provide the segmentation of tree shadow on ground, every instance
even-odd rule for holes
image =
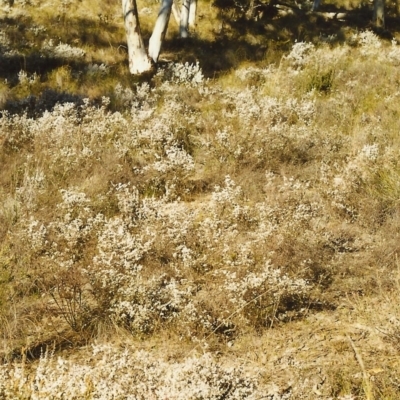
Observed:
[[[82,71],[87,66],[86,62],[78,60],[68,60],[61,58],[48,57],[38,52],[34,52],[28,55],[17,54],[7,55],[0,55],[0,79],[7,79],[8,83],[12,86],[18,83],[18,73],[23,70],[29,74],[35,73],[44,77],[50,72],[63,66],[70,66],[73,70]]]
[[[7,100],[0,111],[0,117],[5,111],[12,115],[21,113],[21,112],[25,113],[29,117],[35,117],[53,109],[56,104],[73,103],[79,106],[83,106],[83,96],[81,96],[51,89],[45,89],[40,95],[36,96],[32,95],[19,99],[13,100],[11,99]]]
[[[9,43],[5,45],[0,40],[0,79],[7,79],[12,86],[17,83],[16,78],[18,73],[22,70],[30,74],[34,73],[44,76],[55,69],[66,65],[70,66],[73,70],[82,71],[85,66],[94,62],[101,62],[101,60],[84,60],[49,56],[43,49],[44,42],[54,37],[52,45],[56,46],[60,43],[66,43],[79,48],[84,46],[101,50],[111,48],[117,49],[127,45],[123,42],[125,37],[119,26],[87,18],[49,17],[45,20],[45,25],[51,27],[54,31],[43,30],[35,31],[36,24],[32,18],[26,15],[19,15],[13,18],[7,17],[0,18],[0,24],[4,29]]]
[[[195,36],[187,40],[175,39],[165,42],[161,57],[169,60],[193,63],[198,61],[207,77],[214,77],[219,74],[236,68],[244,62],[278,63],[281,57],[290,50],[295,42],[303,41],[317,43],[327,42],[331,45],[342,44],[354,33],[368,29],[373,31],[384,39],[392,39],[394,35],[400,33],[400,18],[389,15],[386,19],[387,30],[375,30],[371,22],[372,14],[372,7],[366,6],[352,10],[345,10],[331,6],[321,6],[320,12],[313,12],[301,10],[294,5],[282,4],[277,3],[272,7],[258,20],[247,20],[243,18],[234,18],[227,12],[221,12],[215,24],[214,39],[207,41]]]
[[[327,42],[331,45],[344,43],[352,33],[372,28],[372,5],[365,5],[356,9],[343,9],[330,5],[322,5],[319,12],[309,12],[310,4],[302,9],[292,0],[283,3],[260,4],[264,7],[256,18],[249,19],[229,8],[217,9],[218,17],[213,21],[209,32],[201,32],[188,39],[183,40],[177,37],[177,33],[171,35],[164,43],[160,59],[159,67],[169,62],[199,63],[206,78],[213,78],[237,68],[243,63],[254,62],[266,65],[273,63],[278,64],[282,56],[288,52],[296,41],[303,41],[316,43]],[[4,101],[2,108],[14,113],[21,109],[31,113],[36,113],[53,107],[56,102],[81,102],[83,91],[70,93],[46,84],[52,72],[65,66],[69,68],[74,79],[78,79],[82,88],[93,83],[85,73],[91,63],[104,61],[90,57],[70,59],[51,57],[41,50],[43,42],[49,39],[49,33],[41,32],[33,34],[30,29],[34,24],[31,18],[25,15],[15,18],[1,18],[0,24],[5,27],[11,41],[7,50],[0,42],[0,79],[7,79],[10,88],[18,84],[18,73],[22,70],[30,74],[37,73],[43,83],[41,94]],[[119,52],[119,56],[113,64],[115,78],[125,85],[133,87],[137,83],[151,80],[153,72],[139,77],[129,75],[125,37],[122,25],[88,18],[69,18],[65,15],[61,17],[48,17],[47,23],[52,25],[52,29],[59,30],[59,42],[76,44],[77,47],[87,47],[102,51],[108,49]],[[387,30],[376,32],[383,38],[390,39],[400,32],[400,19],[389,10],[386,20]],[[199,30],[202,26],[201,19],[209,16],[199,8]],[[144,30],[145,43],[148,43],[151,32]],[[101,86],[101,77],[99,81],[93,84]],[[18,52],[11,52],[14,45]],[[101,95],[108,95],[104,88]]]

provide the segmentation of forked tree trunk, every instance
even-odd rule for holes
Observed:
[[[189,37],[189,28],[194,28],[197,8],[197,0],[183,0],[182,9],[180,19],[180,37],[185,38]]]
[[[168,24],[170,17],[173,0],[163,0],[155,25],[152,35],[149,42],[149,55],[152,60],[156,63],[158,59],[161,50],[161,46],[165,36],[167,30]]]
[[[122,4],[125,26],[126,30],[129,61],[129,69],[132,74],[139,74],[150,70],[152,66],[151,61],[148,56],[145,48],[141,33],[136,2],[136,0],[122,0]]]
[[[385,26],[385,14],[384,7],[385,9],[385,4],[384,0],[374,0],[373,22],[373,24],[378,28],[384,28]]]

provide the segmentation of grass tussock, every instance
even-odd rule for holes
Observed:
[[[200,11],[199,27],[189,46],[175,39],[176,27],[172,27],[162,56],[182,57],[182,62],[163,62],[152,76],[136,78],[128,75],[122,21],[115,6],[67,1],[55,13],[51,2],[16,3],[2,4],[4,28],[0,31],[0,62],[7,61],[7,70],[0,63],[0,328],[1,336],[0,397],[6,399],[92,398],[255,399],[398,399],[400,333],[398,239],[400,224],[398,109],[400,52],[396,41],[386,42],[368,30],[349,31],[341,36],[299,41],[292,40],[298,32],[281,14],[251,25],[244,34],[241,19],[218,14],[218,24],[203,15],[217,16],[216,8]],[[147,4],[142,12],[145,36],[149,31],[157,4]],[[218,47],[236,39],[237,51]],[[304,26],[303,37],[315,38],[315,32]],[[262,38],[272,42],[255,54]],[[282,26],[279,41],[273,22]]]

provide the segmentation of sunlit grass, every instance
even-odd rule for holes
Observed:
[[[0,70],[0,325],[1,339],[0,398],[49,398],[59,391],[66,398],[110,398],[112,392],[144,398],[211,398],[250,399],[263,397],[316,399],[396,398],[399,319],[398,298],[399,177],[398,98],[400,52],[397,44],[383,41],[371,32],[352,29],[338,38],[320,34],[312,24],[313,16],[296,25],[280,16],[252,25],[215,18],[218,10],[209,3],[199,5],[198,27],[186,44],[177,38],[177,24],[172,20],[158,68],[146,77],[129,75],[123,25],[118,3],[65,1],[57,10],[51,1],[10,7],[0,34],[1,56],[10,68]],[[148,39],[159,3],[140,2],[142,29]]]

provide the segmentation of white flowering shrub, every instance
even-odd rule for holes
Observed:
[[[42,45],[42,53],[47,56],[52,58],[71,59],[76,59],[83,58],[86,54],[84,50],[77,47],[74,47],[68,44],[60,42],[58,45],[55,45],[53,39],[49,39],[44,41]]]
[[[316,219],[322,218],[324,207],[353,209],[348,199],[358,185],[336,186],[334,193],[327,192],[328,201],[315,197],[311,183],[289,177],[278,177],[270,171],[280,164],[313,162],[312,150],[317,143],[326,144],[313,127],[317,116],[315,99],[265,96],[255,88],[207,92],[200,101],[208,101],[208,96],[218,96],[222,110],[204,117],[169,88],[196,84],[199,68],[178,68],[170,77],[153,89],[147,84],[141,84],[132,89],[117,85],[114,94],[129,111],[124,113],[108,111],[109,99],[103,98],[101,106],[94,106],[86,99],[82,105],[64,103],[36,118],[3,114],[0,124],[5,146],[11,151],[30,152],[34,147],[47,164],[40,168],[38,159],[32,158],[25,166],[25,171],[14,194],[32,216],[20,225],[32,265],[38,266],[38,285],[47,298],[54,317],[60,314],[72,329],[79,332],[92,329],[97,320],[113,321],[136,334],[153,334],[164,325],[173,324],[182,335],[199,336],[237,330],[244,321],[259,329],[279,321],[301,316],[316,281],[325,280],[326,248],[338,240],[330,234],[320,241],[313,240]],[[199,151],[212,163],[228,172],[195,208],[190,205],[191,188],[199,167],[196,158]],[[262,181],[264,198],[251,199],[246,186],[238,185],[231,176],[233,166],[267,171]],[[55,214],[37,216],[36,211],[51,182],[62,179],[65,183],[50,200]],[[90,182],[81,189],[71,184],[87,169],[98,172],[96,189]],[[369,168],[380,154],[374,147],[363,146],[359,156],[361,165]],[[329,167],[326,171],[326,182],[339,181]],[[210,274],[214,282],[206,287],[197,282]],[[223,125],[217,122],[220,115],[225,116]],[[311,260],[308,251],[318,253]],[[299,230],[303,232],[305,240],[298,237]],[[338,167],[343,174],[347,169]]]
[[[382,44],[378,36],[371,31],[367,30],[354,35],[353,34],[352,41],[354,43],[358,43],[361,47],[361,54],[365,56],[370,56],[378,54]]]
[[[244,68],[240,68],[235,71],[235,74],[241,81],[246,82],[252,83],[254,84],[262,82],[274,71],[274,66],[270,66],[267,68],[262,69],[254,67],[254,66]]]
[[[225,286],[231,293],[229,300],[233,303],[236,309],[240,309],[245,320],[254,326],[260,327],[264,327],[271,323],[277,316],[280,319],[294,317],[289,313],[293,310],[288,309],[288,303],[297,304],[298,310],[300,310],[299,306],[307,303],[302,301],[307,299],[311,288],[305,279],[293,279],[283,274],[279,269],[273,268],[269,261],[263,268],[260,272],[241,273],[242,276],[238,277],[236,273],[232,273],[222,270],[218,272],[226,276]]]
[[[77,363],[72,360],[55,356],[48,352],[44,353],[36,366],[29,371],[24,365],[2,366],[0,371],[0,395],[6,400],[21,396],[27,399],[61,399],[65,398],[113,399],[122,397],[132,399],[144,398],[184,400],[195,399],[218,399],[223,398],[233,400],[256,399],[261,393],[261,387],[255,378],[247,375],[239,366],[223,366],[208,353],[195,357],[187,357],[178,363],[161,359],[146,351],[138,351],[130,348],[120,349],[107,345],[96,345],[88,355],[86,362]]]
[[[167,84],[168,82],[182,85],[190,87],[194,87],[201,86],[205,81],[203,73],[200,67],[199,63],[193,64],[189,64],[187,61],[185,64],[179,63],[171,63],[165,68],[160,70],[157,74],[157,79],[159,79]]]
[[[98,75],[103,76],[108,74],[109,72],[109,65],[108,67],[105,63],[99,64],[94,64],[96,63],[92,64],[88,64],[90,65],[87,67],[87,73],[90,75],[94,75],[94,76]]]
[[[34,24],[34,25],[29,27],[28,30],[32,32],[35,36],[37,36],[46,32],[47,30],[47,28],[45,26],[41,25]]]
[[[31,85],[38,81],[38,77],[36,73],[35,73],[30,76],[32,77],[28,77],[28,75],[26,72],[26,71],[21,70],[18,74],[18,79],[20,84],[23,85]]]
[[[396,65],[399,65],[400,59],[400,50],[397,43],[396,39],[393,39],[391,43],[391,50],[388,54],[388,59]]]
[[[293,69],[298,70],[305,66],[308,62],[312,54],[315,50],[315,46],[311,43],[303,42],[296,42],[293,46],[291,51],[285,58],[290,64]]]
[[[135,86],[135,90],[128,87],[124,87],[119,83],[116,85],[114,90],[115,100],[120,103],[125,107],[130,107],[132,116],[136,124],[140,127],[140,122],[148,120],[154,113],[157,107],[158,95],[150,87],[147,82]]]
[[[37,204],[37,199],[39,195],[45,193],[45,186],[46,178],[43,171],[40,167],[30,167],[28,162],[26,166],[26,170],[22,181],[20,186],[16,188],[16,195],[17,199],[25,204],[28,209],[33,209]],[[30,170],[33,169],[33,171]]]
[[[182,169],[183,173],[185,170],[189,172],[194,170],[194,163],[192,158],[185,150],[181,149],[175,145],[170,146],[172,147],[165,149],[166,159],[161,161],[157,161],[150,167],[154,168],[157,172],[164,173],[172,171],[178,172],[179,169]]]
[[[91,64],[75,72],[72,60],[84,57],[82,50],[46,42],[42,51],[58,65],[69,59],[71,84],[93,87],[92,100],[62,95],[56,105],[32,96],[25,98],[26,112],[13,111],[17,102],[7,100],[0,114],[0,319],[3,342],[0,373],[0,398],[59,398],[240,399],[339,398],[363,390],[354,384],[331,390],[303,379],[318,367],[325,383],[335,379],[326,370],[339,363],[314,361],[327,343],[342,357],[350,347],[332,339],[324,321],[335,316],[354,334],[353,314],[364,307],[348,306],[373,293],[379,297],[379,289],[394,296],[397,288],[385,271],[397,268],[399,179],[397,60],[397,44],[387,45],[371,33],[358,33],[356,42],[330,48],[325,44],[296,43],[278,67],[248,66],[206,81],[199,65],[170,63],[151,78],[131,80],[118,72],[118,54],[108,63],[90,53]],[[29,69],[13,71],[13,84],[4,83],[4,91],[18,92],[22,97],[47,85],[46,77],[28,73]],[[81,358],[75,347],[100,341],[118,342],[135,341],[135,350],[96,345]],[[8,49],[11,35],[1,32],[0,47]],[[399,319],[394,315],[391,334],[397,335]],[[32,363],[18,363],[21,353],[32,359]],[[34,37],[46,34],[41,28],[29,33]],[[47,107],[32,107],[34,97]],[[55,354],[44,349],[54,342]],[[328,332],[326,340],[318,336],[320,331]],[[189,350],[203,349],[203,357]],[[71,8],[72,2],[64,2],[63,9]],[[253,363],[263,367],[262,372],[253,368]],[[362,350],[367,361],[371,352]]]
[[[26,114],[9,116],[6,111],[0,119],[2,138],[4,141],[4,146],[10,150],[16,151],[20,150],[23,146],[28,145],[31,141],[33,133],[30,128],[33,121],[27,118]]]

